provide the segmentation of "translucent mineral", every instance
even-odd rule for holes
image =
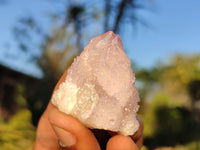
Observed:
[[[131,68],[131,63],[124,51],[120,37],[111,31],[109,31],[90,40],[89,44],[85,47],[83,52],[76,58],[68,70],[66,80],[60,84],[59,89],[55,91],[52,97],[52,102],[59,110],[76,118],[86,126],[90,128],[109,130],[117,132],[123,135],[131,135],[135,133],[139,127],[139,124],[136,118],[136,113],[139,107],[138,103],[139,101],[138,91],[134,84],[135,82],[135,76]]]

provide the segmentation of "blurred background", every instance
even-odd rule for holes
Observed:
[[[200,1],[196,0],[185,1],[181,0],[95,0],[92,1],[88,0],[20,0],[16,1],[12,0],[0,0],[0,148],[3,150],[14,150],[31,149],[35,138],[36,125],[50,98],[53,88],[63,72],[72,62],[75,57],[80,54],[91,38],[109,30],[111,30],[120,35],[125,50],[132,63],[132,68],[136,75],[136,84],[139,89],[141,101],[139,114],[144,123],[144,145],[141,150],[200,150],[200,41]]]

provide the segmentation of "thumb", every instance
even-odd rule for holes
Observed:
[[[100,150],[100,147],[95,137],[91,131],[80,123],[79,121],[71,116],[59,111],[56,109],[55,109],[51,111],[49,115],[49,120],[56,135],[59,141],[59,143],[62,149],[73,150],[81,150],[85,149],[90,150]]]
[[[109,140],[107,144],[107,149],[105,150],[139,150],[139,149],[136,144],[135,144],[131,138],[131,137],[121,135],[117,135],[115,136],[114,136]]]

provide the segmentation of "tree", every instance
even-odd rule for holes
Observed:
[[[122,0],[118,1],[114,0],[102,1],[100,3],[92,2],[75,2],[71,0],[69,1],[64,0],[60,2],[65,8],[60,12],[54,12],[49,16],[56,22],[61,22],[53,27],[51,27],[53,32],[48,35],[42,31],[40,24],[35,16],[23,16],[19,19],[17,23],[13,28],[13,33],[19,47],[22,51],[30,54],[30,61],[34,61],[39,62],[41,68],[45,70],[44,74],[48,73],[47,69],[48,70],[54,69],[51,71],[51,73],[56,71],[55,69],[57,66],[59,71],[57,72],[63,72],[63,70],[58,67],[59,60],[69,59],[69,63],[65,60],[64,62],[68,64],[71,62],[71,58],[67,57],[69,58],[64,57],[68,54],[74,57],[82,51],[84,46],[89,39],[94,36],[105,31],[112,30],[120,34],[120,27],[123,27],[127,22],[133,24],[141,19],[137,19],[136,10],[139,9],[143,9],[144,4],[140,1],[136,0]],[[40,47],[33,44],[33,40],[35,35],[41,36],[38,38],[44,41],[40,49],[41,53],[36,53],[32,49],[37,49]],[[102,29],[96,29],[97,24]],[[87,32],[90,30],[96,31],[98,32]],[[52,3],[56,3],[58,2],[49,1]],[[66,66],[66,65],[62,63],[62,66]],[[65,55],[62,59],[63,53]],[[49,66],[53,64],[53,67]],[[104,20],[104,23],[101,22]],[[56,66],[54,63],[57,63]],[[54,60],[58,60],[56,62]]]

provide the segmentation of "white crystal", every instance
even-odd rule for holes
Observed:
[[[139,98],[137,89],[134,84],[135,82],[135,76],[131,69],[131,63],[129,59],[124,52],[121,40],[119,36],[115,34],[111,31],[109,31],[90,40],[89,44],[85,48],[81,55],[76,58],[71,66],[68,70],[68,73],[65,82],[61,83],[57,91],[55,91],[52,97],[52,103],[61,111],[71,115],[77,118],[85,125],[90,128],[103,129],[118,132],[124,135],[132,135],[137,131],[139,124],[136,118],[136,113],[139,107],[138,102],[139,102]]]

